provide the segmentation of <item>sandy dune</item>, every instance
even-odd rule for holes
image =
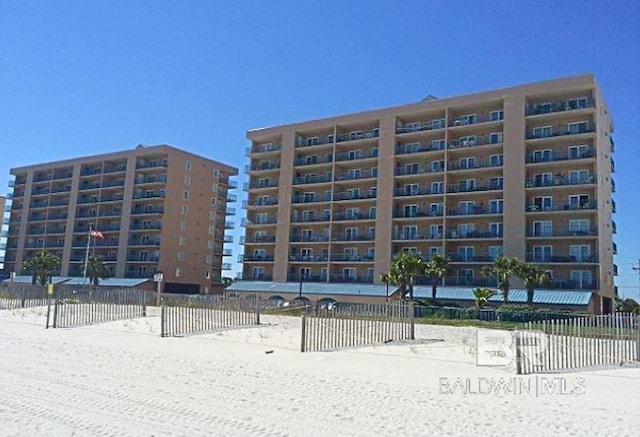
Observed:
[[[474,366],[472,330],[419,326],[416,335],[421,339],[446,339],[332,352],[300,354],[300,318],[263,316],[263,326],[181,338],[160,338],[158,315],[74,329],[45,330],[43,309],[0,311],[0,436],[367,436],[400,435],[476,436],[510,435],[525,436],[567,435],[638,436],[640,424],[640,368],[624,368],[550,375],[546,378],[562,378],[568,387],[583,387],[572,394],[546,393],[495,394],[472,390],[480,381],[504,379],[532,383],[531,377],[517,377],[500,369]],[[456,378],[469,384],[470,390],[451,390]]]

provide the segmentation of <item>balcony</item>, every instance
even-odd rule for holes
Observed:
[[[340,283],[373,283],[373,277],[365,275],[342,275],[336,274],[338,275],[331,275],[331,282]]]
[[[458,127],[484,123],[495,122],[503,120],[504,116],[503,111],[499,110],[500,111],[493,111],[494,113],[487,116],[478,116],[474,115],[468,116],[468,115],[456,117],[449,123],[449,127]]]
[[[158,230],[162,229],[162,224],[160,223],[132,223],[129,228],[131,230]]]
[[[272,281],[272,276],[271,274],[263,273],[253,273],[247,272],[242,274],[242,280],[259,281]]]
[[[236,194],[231,193],[227,193],[226,201],[229,203],[237,202],[238,198]]]
[[[393,211],[393,218],[410,218],[433,217],[443,217],[443,208],[437,208],[437,209],[425,211],[413,210],[405,210],[403,209]]]
[[[578,281],[566,280],[555,278],[554,279],[549,286],[554,289],[573,290],[597,290],[599,287],[598,281]]]
[[[528,132],[527,137],[528,140],[534,140],[538,139],[551,138],[561,136],[576,135],[595,132],[595,128],[588,123],[586,125],[573,128],[550,128],[543,131],[534,131]]]
[[[331,175],[307,175],[303,176],[297,176],[293,178],[293,185],[312,184],[325,183],[332,182],[332,179]]]
[[[597,236],[598,232],[597,228],[581,229],[574,229],[558,227],[551,228],[543,228],[539,229],[527,228],[526,237],[537,238],[569,237],[584,237]]]
[[[306,242],[310,243],[321,242],[329,242],[329,236],[325,235],[319,235],[297,234],[291,234],[290,237],[290,242]]]
[[[243,191],[247,191],[251,189],[256,189],[269,188],[278,187],[279,183],[278,179],[270,179],[264,180],[264,179],[257,182],[253,181],[249,183],[243,183]]]
[[[261,236],[247,237],[245,239],[245,244],[250,243],[274,243],[276,238],[275,235],[259,235]]]
[[[611,178],[611,192],[614,193],[616,192],[616,186],[615,182],[613,178]]]
[[[497,283],[495,279],[483,277],[467,276],[448,276],[444,278],[446,286],[451,286],[479,287],[496,287]],[[431,278],[427,277],[421,277],[420,279],[424,281],[423,285],[431,285]]]
[[[278,143],[267,143],[263,144],[255,144],[252,146],[246,148],[245,153],[246,156],[250,156],[252,154],[264,154],[268,153],[277,152],[281,150],[282,146]]]
[[[342,234],[337,234],[332,236],[332,241],[345,242],[371,241],[375,240],[375,233],[368,234],[370,233],[355,234],[349,233],[344,233]]]
[[[447,239],[496,239],[503,238],[503,232],[487,231],[471,231],[453,230],[447,232]]]
[[[449,141],[447,148],[451,150],[484,145],[493,145],[502,144],[503,138],[502,133],[498,134],[479,136],[472,136],[464,138],[452,140]]]
[[[33,196],[46,195],[50,194],[50,190],[49,187],[45,187],[47,188],[36,188],[32,189],[31,194]]]
[[[160,207],[157,207],[153,208],[134,208],[131,213],[133,215],[146,215],[159,214],[163,214],[164,212],[164,208]]]
[[[64,206],[68,206],[69,204],[69,199],[67,198],[65,199],[51,199],[49,203],[49,207]],[[46,206],[46,201],[45,204],[44,206]]]
[[[561,100],[532,105],[532,104],[527,105],[525,112],[526,116],[530,116],[560,112],[564,112],[572,110],[578,110],[595,107],[595,102],[593,99],[587,98],[589,99],[575,99],[567,101]]]
[[[73,177],[73,175],[72,171],[63,171],[57,172],[59,171],[54,171],[52,179],[54,180],[69,179]]]
[[[224,225],[224,229],[229,229],[227,230],[235,229],[235,222],[231,221],[226,221]]]
[[[294,195],[292,198],[292,203],[296,204],[303,203],[326,202],[331,202],[331,197],[324,194],[314,194],[313,195],[309,194],[303,195]]]
[[[526,212],[545,212],[566,211],[597,210],[597,202],[593,201],[591,202],[586,202],[579,204],[570,203],[568,204],[543,205],[539,204],[526,204]]]
[[[277,205],[278,203],[278,199],[276,198],[257,198],[259,199],[249,200],[243,203],[243,205],[250,206],[268,206]]]
[[[227,216],[235,216],[236,214],[236,208],[231,207],[227,207],[225,212]]]
[[[615,167],[615,162],[613,158],[614,157],[610,157],[611,173],[615,173],[616,172]]]
[[[241,226],[269,225],[278,223],[277,222],[277,217],[265,217],[267,218],[246,219],[243,218],[241,221]]]
[[[80,191],[85,190],[92,190],[101,188],[101,184],[98,182],[91,182],[89,183],[82,183],[78,188]]]
[[[136,199],[142,199],[161,198],[165,198],[165,194],[164,191],[155,191],[151,192],[139,193],[134,194],[133,198]]]
[[[461,253],[450,253],[446,255],[452,263],[489,263],[495,261],[498,257],[498,255],[477,254]]]
[[[103,174],[108,174],[121,172],[125,172],[126,170],[126,163],[121,163],[123,164],[113,165],[105,165],[105,167],[103,171]]]
[[[374,199],[377,197],[377,190],[372,191],[366,191],[362,192],[358,191],[351,191],[334,193],[333,197],[333,201],[355,200],[359,200]]]
[[[294,162],[295,166],[306,166],[324,164],[328,164],[333,162],[333,155],[323,156],[319,156],[313,155],[311,156],[296,158]]]
[[[579,151],[543,151],[527,153],[526,158],[526,163],[545,163],[550,162],[570,160],[587,159],[596,157],[593,148],[589,147],[587,150]]]
[[[487,184],[464,183],[452,184],[447,185],[447,193],[462,193],[477,192],[499,190],[503,189],[503,182],[491,182]]]
[[[135,182],[135,185],[154,184],[163,184],[167,182],[167,177],[165,173],[161,175],[150,175],[143,177],[138,177]],[[109,186],[124,186],[124,181],[108,181]],[[105,182],[102,186],[104,187]]]
[[[618,254],[618,250],[617,245],[614,241],[612,244],[612,251],[614,255],[617,255]]]
[[[353,171],[344,173],[340,173],[336,174],[334,178],[335,182],[340,182],[358,180],[374,178],[377,178],[378,172],[373,170],[365,170],[363,171]]]
[[[336,142],[342,142],[359,140],[364,139],[377,138],[379,135],[379,131],[378,127],[373,129],[364,131],[354,131],[347,133],[337,135]]]
[[[14,188],[16,184],[15,182],[17,181],[14,180],[9,180],[8,183],[8,187],[10,188]]]
[[[397,135],[428,130],[442,129],[445,128],[445,119],[444,118],[440,119],[436,119],[424,122],[415,122],[403,124],[397,126],[395,131]]]
[[[497,159],[493,160],[474,160],[470,161],[468,160],[456,162],[451,162],[447,164],[447,170],[452,171],[473,170],[487,168],[499,168],[503,166],[503,159]]]
[[[426,195],[432,195],[443,194],[444,190],[438,188],[434,189],[431,187],[420,187],[416,188],[410,187],[409,188],[405,187],[404,188],[400,187],[395,189],[394,194],[397,197],[413,196]]]
[[[368,220],[375,220],[375,214],[368,214],[356,212],[351,213],[341,212],[337,212],[333,214],[333,221],[345,221]]]
[[[152,263],[156,263],[159,261],[158,257],[139,254],[140,255],[130,255],[126,257],[127,262],[137,262]]]
[[[444,163],[443,165],[431,166],[426,166],[422,167],[418,166],[414,166],[396,167],[394,173],[396,176],[400,176],[415,175],[433,173],[440,173],[444,171]]]
[[[290,262],[322,262],[326,263],[329,259],[326,254],[319,255],[297,254],[292,254],[288,257]]]
[[[254,172],[267,171],[272,170],[276,170],[280,168],[280,161],[267,161],[263,162],[257,163],[245,166],[245,173]]]
[[[471,207],[467,207],[449,208],[447,211],[447,216],[463,216],[486,215],[496,215],[504,213],[503,208],[498,206],[492,207],[475,206]]]
[[[230,263],[222,263],[221,266],[221,270],[226,270],[224,271],[232,270],[232,264]]]
[[[441,151],[445,149],[445,145],[444,140],[443,140],[429,144],[415,143],[406,143],[408,144],[399,143],[396,145],[395,152],[396,155],[400,155],[413,154],[427,152],[437,151]]]
[[[326,222],[330,221],[330,214],[325,215],[324,213],[317,216],[314,214],[303,214],[299,216],[295,215],[291,218],[291,223],[303,223],[322,222]]]
[[[569,264],[574,263],[598,263],[598,255],[594,254],[569,255],[538,253],[526,253],[526,262],[543,263],[565,263]]]
[[[545,178],[527,178],[525,181],[525,188],[535,188],[556,187],[561,186],[584,185],[590,185],[595,184],[597,180],[595,176],[579,177],[566,177],[562,174],[551,179]]]
[[[136,167],[136,169],[144,169],[163,168],[167,168],[168,166],[168,161],[164,160],[160,161],[141,161],[137,162]]]
[[[367,255],[360,256],[362,255],[350,254],[332,254],[330,258],[332,262],[373,262],[375,257]]]
[[[318,282],[327,282],[327,275],[313,275],[303,274],[302,277],[302,283],[311,282],[309,283]],[[300,273],[294,273],[290,272],[287,276],[287,280],[293,282],[300,282]]]
[[[427,233],[423,234],[416,232],[395,232],[392,236],[392,240],[399,241],[421,241],[440,240],[444,237],[442,233]]]
[[[324,136],[301,137],[297,138],[295,143],[295,147],[309,147],[330,144],[334,144],[334,135],[322,135]]]
[[[238,259],[238,262],[270,262],[274,261],[274,257],[273,254],[257,255],[250,255],[244,254],[246,255],[240,255]]]
[[[353,161],[369,159],[379,157],[378,148],[370,150],[368,153],[363,153],[359,151],[355,152],[353,151],[341,153],[335,155],[335,162]]]
[[[131,239],[127,242],[129,246],[160,246],[161,243],[160,239],[148,239],[144,240],[136,239]],[[115,245],[117,246],[117,242]]]

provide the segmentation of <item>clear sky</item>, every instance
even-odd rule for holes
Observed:
[[[167,143],[244,168],[245,130],[418,101],[429,94],[445,97],[570,75],[594,72],[615,118],[617,204],[619,285],[622,294],[637,297],[639,281],[631,266],[640,256],[640,192],[633,176],[640,167],[640,150],[633,130],[640,119],[640,5],[636,0],[586,1],[262,1],[128,1],[53,1],[1,0],[0,11],[0,187],[7,187],[10,167],[131,148],[138,144]],[[236,229],[236,242],[242,230]]]

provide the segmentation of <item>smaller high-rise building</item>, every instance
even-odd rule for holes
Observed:
[[[6,248],[5,271],[21,274],[23,262],[43,249],[61,258],[60,276],[83,277],[87,251],[103,260],[114,278],[152,278],[155,273],[163,272],[165,292],[214,292],[221,288],[221,270],[231,268],[231,264],[222,262],[223,256],[231,256],[231,250],[224,250],[224,244],[232,242],[232,236],[225,236],[225,229],[233,228],[233,223],[225,219],[236,211],[226,205],[237,198],[229,190],[238,187],[229,177],[239,174],[236,168],[167,145],[139,146],[132,150],[14,168],[10,172],[16,178],[8,184],[13,188]]]

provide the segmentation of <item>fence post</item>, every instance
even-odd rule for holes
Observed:
[[[640,362],[640,315],[637,315],[636,318],[636,361]]]
[[[256,292],[256,325],[260,325],[260,303],[261,303],[259,295]]]
[[[53,323],[52,325],[54,329],[57,327],[57,322],[58,304],[58,297],[54,295],[54,304],[53,319]]]
[[[46,325],[46,329],[48,329],[50,325],[50,321],[51,303],[51,297],[48,297],[47,300],[47,306]]]
[[[409,310],[410,336],[410,340],[415,340],[415,308],[414,303],[412,300],[409,304]]]
[[[166,330],[165,326],[166,320],[166,306],[163,300],[160,302],[161,316],[161,337],[165,337],[166,335]]]
[[[302,324],[301,344],[301,352],[305,352],[306,336],[306,318],[305,314],[302,314],[301,318]]]
[[[519,374],[518,375],[522,374],[523,369],[522,368],[522,359],[521,350],[520,331],[515,330],[514,332],[515,348],[515,354],[516,374]]]
[[[138,291],[137,293],[139,297],[142,301],[142,316],[145,317],[147,316],[147,306],[146,297],[147,297],[146,293],[142,292],[143,291]]]

